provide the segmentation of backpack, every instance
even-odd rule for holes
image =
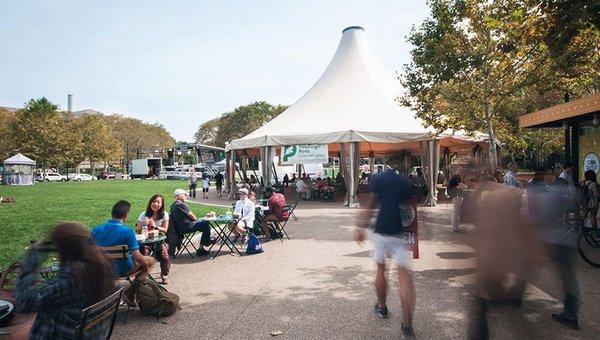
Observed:
[[[179,307],[179,296],[173,293],[169,292],[150,277],[140,280],[136,279],[134,283],[137,303],[142,313],[148,315],[156,315],[157,317],[172,315]]]
[[[256,235],[250,233],[247,243],[247,247],[246,252],[248,254],[256,254],[261,253],[264,251],[260,242],[256,236]]]

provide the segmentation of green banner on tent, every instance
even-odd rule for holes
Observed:
[[[328,162],[328,146],[325,144],[304,144],[300,145],[283,146],[281,152],[281,163],[285,165],[297,164],[326,163]]]

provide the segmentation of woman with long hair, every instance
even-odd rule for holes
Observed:
[[[60,266],[57,275],[40,286],[36,286],[39,276],[39,269],[44,260],[39,248],[47,241],[41,240],[32,245],[29,251],[16,287],[15,295],[16,299],[16,311],[21,313],[34,312],[38,314],[30,330],[26,329],[21,330],[29,334],[29,339],[61,339],[74,338],[76,327],[81,314],[81,310],[100,301],[115,291],[114,276],[111,265],[107,259],[98,249],[90,236],[90,231],[78,222],[64,222],[54,227],[50,235],[49,239],[56,249],[60,260]],[[105,337],[110,323],[104,327],[97,327],[91,330],[90,338],[96,338]]]
[[[169,226],[169,216],[165,209],[164,204],[165,198],[160,194],[155,194],[150,198],[145,211],[141,212],[136,223],[136,231],[140,233],[144,224],[147,226],[149,231],[155,229],[161,233],[167,235]],[[167,242],[157,242],[153,247],[154,249],[147,245],[142,246],[140,250],[142,254],[147,256],[153,252],[155,258],[159,261],[161,270],[161,278],[163,284],[168,284],[169,282],[168,276],[170,271],[170,260],[168,252],[169,248]]]

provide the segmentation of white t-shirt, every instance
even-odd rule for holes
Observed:
[[[243,200],[237,200],[235,207],[234,212],[240,215],[241,220],[247,221],[248,226],[252,226],[255,216],[255,206],[253,201],[247,198]]]
[[[167,212],[165,210],[163,218],[156,221],[155,220],[155,224],[158,228],[159,227],[165,228],[168,227],[169,220],[169,216]],[[145,221],[146,217],[146,211],[142,211],[138,218],[138,221],[143,222]]]
[[[574,185],[572,177],[569,173],[563,170],[560,174],[559,177],[559,178],[563,179],[567,181],[569,185]]]
[[[297,192],[302,192],[307,188],[306,183],[300,179],[296,181]]]
[[[206,178],[202,180],[203,188],[209,188],[209,180],[210,179]]]

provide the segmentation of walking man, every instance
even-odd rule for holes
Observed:
[[[457,172],[449,181],[447,188],[447,193],[450,198],[452,198],[453,210],[451,220],[452,231],[456,233],[465,233],[464,229],[459,228],[460,217],[463,200],[461,190],[467,189],[467,186],[463,182],[459,172]]]
[[[371,194],[359,221],[359,225],[355,231],[355,239],[360,245],[365,239],[366,235],[365,230],[369,225],[370,221],[374,214],[375,209],[379,207],[379,211],[372,236],[374,245],[373,256],[377,266],[375,284],[377,299],[374,309],[377,315],[383,319],[389,316],[386,300],[388,286],[385,273],[385,257],[391,257],[395,260],[399,291],[403,313],[403,322],[401,328],[402,332],[407,339],[414,336],[412,321],[416,300],[415,288],[410,273],[406,267],[406,260],[404,256],[405,246],[403,236],[404,229],[401,218],[401,205],[408,203],[411,195],[411,184],[405,176],[397,174],[391,170],[375,175],[371,183]]]
[[[196,198],[197,175],[194,169],[193,168],[190,172],[189,177],[189,197],[194,198]]]
[[[214,179],[215,179],[216,190],[219,195],[219,197],[222,197],[222,187],[224,178],[220,171],[215,175]]]

